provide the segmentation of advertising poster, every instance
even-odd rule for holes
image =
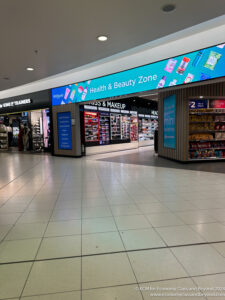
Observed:
[[[58,136],[58,148],[61,150],[72,150],[72,139],[71,120],[71,113],[69,112],[59,112],[61,113],[57,113],[57,118]]]
[[[79,103],[81,102],[95,100],[124,95],[168,87],[202,81],[225,76],[225,44],[219,45],[196,51],[168,59],[146,65],[121,72],[105,76],[90,80],[52,89],[52,105],[61,105],[71,103]]]
[[[163,139],[164,147],[174,149],[176,148],[176,95],[172,95],[163,99]]]

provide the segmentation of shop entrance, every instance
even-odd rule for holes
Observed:
[[[0,149],[2,150],[14,152],[40,153],[45,152],[51,152],[52,146],[51,130],[50,121],[50,112],[48,108],[42,109],[30,111],[26,111],[14,113],[0,115]]]
[[[80,107],[81,119],[82,144],[84,145],[86,155],[106,153],[124,150],[138,149],[139,147],[148,146],[154,146],[154,135],[155,131],[158,127],[158,108],[156,100],[152,100],[149,98],[133,97],[121,100],[105,101],[100,101],[88,103]]]

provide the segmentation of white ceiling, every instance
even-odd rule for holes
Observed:
[[[148,42],[221,15],[225,13],[224,0],[141,0],[137,1],[125,0],[115,0],[111,1],[104,0],[0,0],[0,91],[37,80],[75,68]],[[173,13],[166,14],[159,9],[166,3],[175,3],[177,7]],[[109,36],[109,40],[104,43],[98,42],[96,38],[100,34],[105,34]],[[35,72],[29,72],[24,69],[28,66],[34,66]],[[10,80],[2,79],[9,76]],[[35,55],[35,50],[39,51]]]

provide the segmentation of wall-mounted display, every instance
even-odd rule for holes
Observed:
[[[163,144],[165,148],[169,148],[174,149],[176,148],[176,95],[172,95],[163,99]]]
[[[225,44],[215,46],[192,52],[139,67],[90,80],[52,89],[52,105],[61,105],[71,103],[76,103],[113,97],[164,88],[177,85],[187,84],[225,76]]]
[[[57,114],[57,119],[58,137],[58,148],[62,150],[72,150],[72,139],[71,120],[71,113],[69,112],[60,112],[58,113]]]

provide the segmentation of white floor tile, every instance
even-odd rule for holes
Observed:
[[[136,283],[136,281],[128,259],[126,254],[105,254],[107,255],[87,257],[82,258],[82,285],[83,289],[88,289],[100,287],[110,287],[114,286],[121,285]]]
[[[85,291],[82,292],[82,300],[104,300],[108,299],[125,300],[142,300],[142,297],[137,285],[129,285],[114,287],[97,289],[93,289]]]
[[[44,234],[45,228],[46,230],[47,223],[30,223],[28,224],[16,224],[10,231],[7,235],[5,239],[6,240],[15,240],[33,238],[41,238]]]
[[[155,227],[173,226],[181,225],[184,225],[184,222],[178,217],[175,214],[171,213],[159,213],[161,214],[156,213],[155,214],[151,214],[147,215],[146,216],[154,228]]]
[[[82,253],[83,255],[92,254],[114,252],[120,251],[124,251],[125,250],[119,234],[118,232],[107,232],[105,233],[99,233],[83,235],[82,238]]]
[[[35,262],[33,266],[24,290],[22,296],[28,296],[42,294],[80,290],[81,284],[80,280],[81,272],[81,258],[74,258],[72,259],[65,259],[55,260],[49,261]]]
[[[113,231],[117,231],[117,229],[113,218],[111,217],[105,217],[103,218],[99,218],[83,219],[82,222],[82,233],[84,234],[95,233],[108,232]]]
[[[71,235],[80,235],[81,233],[81,220],[72,220],[68,221],[64,221],[54,222],[50,222],[47,227],[45,234],[45,237],[51,237]]]
[[[74,292],[69,292],[61,293],[51,294],[35,296],[27,297],[23,297],[20,299],[25,300],[79,300],[81,299],[81,295],[80,291],[76,291]]]
[[[170,279],[188,276],[182,266],[168,249],[156,249],[154,250],[149,250],[133,252],[128,253],[133,268],[138,281],[139,282],[143,282],[161,280]]]
[[[115,221],[119,230],[125,230],[143,228],[147,228],[151,227],[150,223],[149,223],[144,215],[131,215],[127,216],[119,216],[115,217]]]
[[[155,229],[168,246],[172,246],[181,245],[191,244],[204,243],[205,241],[201,236],[189,227],[186,225],[182,225],[184,226],[174,226],[157,228]]]
[[[0,268],[0,299],[13,298],[20,297],[22,290],[32,265],[31,263],[21,263],[19,264],[1,265]]]
[[[217,223],[207,223],[209,224],[205,224],[191,225],[192,229],[194,230],[206,240],[206,241],[211,242],[221,241],[225,241],[225,225]]]
[[[54,237],[44,238],[41,244],[40,248],[38,252],[37,257],[38,260],[45,259],[53,258],[66,257],[77,256],[81,255],[81,239],[80,235],[75,235],[77,236],[70,236]]]
[[[210,274],[214,273],[225,272],[225,260],[212,246],[208,245],[196,245],[194,246],[190,246],[174,248],[171,249],[174,254],[184,267],[191,276]]]
[[[33,260],[34,259],[41,241],[41,239],[23,239],[25,240],[4,241],[0,244],[0,263],[14,262],[23,261]]]
[[[137,229],[133,230],[121,231],[121,236],[125,246],[126,250],[132,250],[150,248],[164,247],[166,245],[154,229],[149,228],[147,229]]]

